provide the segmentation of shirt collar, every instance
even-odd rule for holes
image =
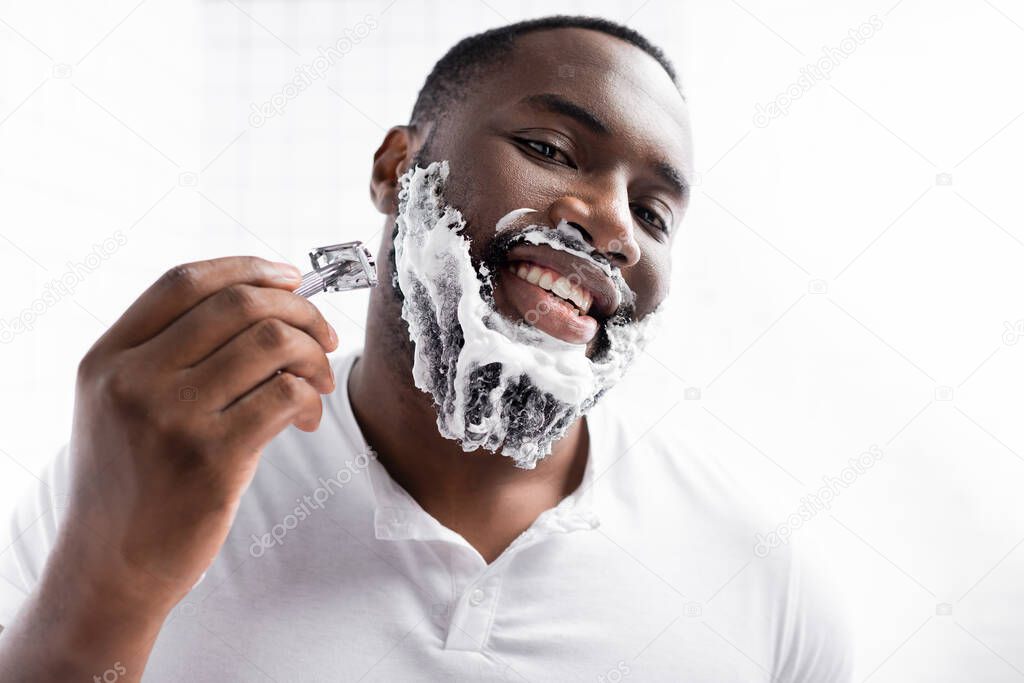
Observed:
[[[374,498],[374,529],[376,538],[383,540],[441,541],[462,544],[466,543],[462,536],[446,527],[425,511],[389,474],[377,459],[371,459],[368,471]],[[553,534],[596,529],[600,523],[593,506],[595,497],[593,486],[596,476],[595,447],[591,446],[580,487],[555,506],[541,513],[534,522],[509,548],[515,548]]]

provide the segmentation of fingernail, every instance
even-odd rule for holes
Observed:
[[[327,325],[329,333],[329,338],[333,346],[336,348],[339,342],[339,339],[337,333],[333,327],[333,326],[328,323]]]
[[[271,263],[273,273],[273,277],[278,280],[292,282],[290,281],[300,280],[302,275],[300,271],[294,266],[290,264],[278,262]]]

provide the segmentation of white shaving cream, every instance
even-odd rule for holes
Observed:
[[[557,339],[523,322],[508,320],[497,311],[489,293],[494,274],[484,265],[477,269],[472,262],[469,237],[462,234],[466,222],[459,211],[443,202],[443,187],[449,173],[448,161],[439,161],[424,168],[414,166],[402,176],[395,239],[395,278],[403,296],[402,315],[415,348],[413,369],[414,385],[433,396],[438,409],[438,425],[441,435],[458,441],[466,452],[482,448],[511,457],[519,467],[531,469],[550,452],[555,441],[617,381],[653,331],[654,313],[639,322],[606,323],[607,345],[594,360],[586,356],[586,347]],[[563,222],[554,228],[530,224],[516,239],[561,249],[596,263],[589,246],[575,228]],[[533,209],[516,209],[500,219],[495,230],[501,232]],[[607,274],[630,294],[618,272],[601,262]]]

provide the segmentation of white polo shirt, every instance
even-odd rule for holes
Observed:
[[[587,416],[591,448],[581,488],[546,512],[490,565],[460,536],[427,514],[372,457],[351,410],[345,389],[354,354],[334,362],[340,390],[325,398],[325,417],[318,432],[307,434],[290,427],[268,446],[224,547],[203,579],[169,615],[148,662],[144,681],[381,681],[679,681],[720,683],[762,681],[825,683],[850,680],[849,642],[832,598],[784,545],[762,559],[754,554],[756,532],[769,526],[746,511],[743,497],[710,457],[696,453],[656,432],[635,435],[607,400]],[[69,481],[66,448],[45,472],[45,485],[21,502],[0,546],[0,624],[8,624],[38,579],[59,525]]]

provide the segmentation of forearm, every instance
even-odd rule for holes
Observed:
[[[7,682],[27,682],[112,680],[112,670],[118,681],[139,681],[166,614],[164,610],[126,596],[119,587],[85,581],[60,567],[49,567],[46,576],[28,600],[16,619],[0,634],[0,680]]]

